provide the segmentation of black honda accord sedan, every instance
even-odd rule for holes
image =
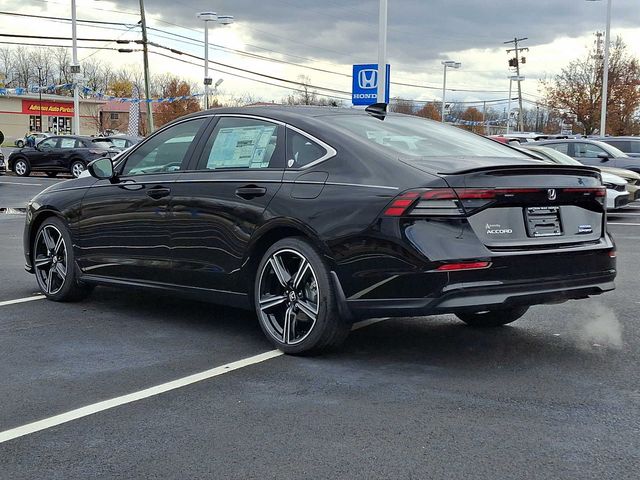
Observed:
[[[614,289],[616,248],[606,230],[603,188],[598,171],[590,167],[545,165],[516,150],[468,132],[417,117],[386,113],[382,105],[364,110],[282,106],[211,110],[180,118],[121,155],[114,167],[109,159],[97,159],[88,166],[91,175],[60,183],[43,191],[29,203],[24,238],[26,269],[35,274],[40,290],[52,301],[83,299],[96,284],[141,287],[184,294],[209,301],[255,309],[265,336],[287,354],[318,352],[342,343],[356,318],[452,313],[471,326],[490,327],[510,323],[522,316],[531,305],[583,298]]]

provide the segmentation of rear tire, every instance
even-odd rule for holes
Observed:
[[[23,177],[29,176],[31,169],[29,162],[24,158],[18,158],[15,162],[13,166],[14,173],[18,176]]]
[[[313,355],[336,347],[343,343],[350,330],[351,323],[340,318],[337,305],[337,295],[327,266],[315,248],[304,239],[291,237],[280,240],[267,250],[258,266],[253,293],[255,307],[261,328],[271,343],[285,353],[297,355]]]
[[[75,261],[71,237],[63,221],[56,217],[49,217],[40,226],[35,237],[32,254],[34,269],[40,291],[49,299],[55,301],[76,301],[84,298],[91,293],[93,288],[79,283],[75,266]]]
[[[530,306],[522,306],[503,309],[492,310],[481,312],[464,312],[456,313],[457,317],[468,325],[474,327],[484,328],[489,327],[497,327],[514,322],[523,316],[527,311]]]

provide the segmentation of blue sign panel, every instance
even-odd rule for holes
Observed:
[[[353,65],[352,92],[352,101],[353,105],[370,105],[378,102],[377,98],[378,76],[378,64],[362,64],[358,65]],[[389,103],[390,69],[390,65],[386,64],[386,71],[385,103]]]

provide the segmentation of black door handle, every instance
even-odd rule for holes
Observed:
[[[248,185],[243,187],[239,187],[235,192],[237,196],[245,199],[249,199],[257,197],[264,196],[267,192],[266,188],[253,185]]]
[[[146,192],[148,196],[154,199],[159,199],[165,197],[169,195],[171,191],[170,188],[157,186],[150,189]]]

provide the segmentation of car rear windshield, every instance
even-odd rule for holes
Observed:
[[[462,156],[467,157],[504,157],[531,158],[524,154],[487,138],[453,127],[418,117],[389,115],[382,120],[366,115],[337,115],[330,118],[332,124],[349,131],[370,142],[403,156],[434,157]]]

